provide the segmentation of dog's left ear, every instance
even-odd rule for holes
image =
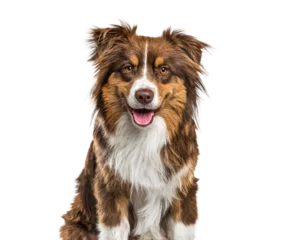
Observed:
[[[208,71],[207,64],[207,56],[214,56],[219,49],[207,41],[201,39],[186,28],[187,27],[179,26],[175,27],[171,25],[169,25],[162,29],[161,33],[164,38],[174,46],[178,49],[184,53],[185,57],[184,61],[183,61],[185,65],[183,66],[187,77],[187,84],[191,85],[191,89],[195,89],[195,90],[202,101],[206,98],[211,103],[211,96],[208,87],[208,83],[211,79],[211,75]]]
[[[179,26],[175,27],[171,25],[166,26],[168,27],[163,28],[161,34],[162,32],[163,37],[173,44],[175,45],[183,51],[184,51],[187,56],[195,62],[199,64],[205,64],[205,60],[206,56],[214,56],[219,49],[218,49],[213,45],[207,41],[201,39],[196,35],[186,28],[187,27]]]

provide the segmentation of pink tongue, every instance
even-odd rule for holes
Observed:
[[[142,112],[133,110],[132,112],[134,120],[137,124],[142,125],[144,126],[149,124],[152,120],[154,113],[153,111]]]

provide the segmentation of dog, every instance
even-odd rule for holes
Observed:
[[[168,29],[159,37],[145,37],[136,34],[136,26],[132,27],[126,23],[119,25],[113,25],[109,28],[92,28],[90,43],[93,50],[90,59],[96,68],[96,81],[91,93],[95,108],[93,139],[88,151],[84,168],[78,178],[77,194],[70,210],[64,215],[65,225],[61,227],[60,235],[63,240],[110,240],[145,239],[194,240],[194,227],[198,216],[196,194],[198,187],[194,172],[199,154],[196,133],[197,126],[196,115],[200,91],[206,91],[199,74],[205,72],[200,63],[203,49],[208,49],[208,45],[181,31]]]

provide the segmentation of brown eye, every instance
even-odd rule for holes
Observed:
[[[133,66],[129,65],[126,66],[121,70],[125,73],[129,73],[133,71]]]
[[[166,74],[168,71],[167,67],[163,66],[160,68],[160,72],[163,74]]]

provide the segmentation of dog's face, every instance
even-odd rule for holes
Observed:
[[[179,121],[178,117],[182,115],[186,101],[186,89],[182,75],[174,63],[173,55],[179,55],[175,48],[172,48],[171,44],[160,39],[151,39],[134,37],[131,45],[124,46],[127,47],[121,51],[122,58],[118,58],[111,68],[111,72],[107,81],[102,88],[102,97],[105,110],[105,116],[108,122],[115,125],[120,116],[125,112],[129,114],[133,123],[136,127],[146,127],[151,124],[156,116],[162,117],[175,128]]]
[[[107,29],[93,29],[93,37],[90,41],[94,43],[94,51],[91,59],[97,67],[99,72],[97,82],[93,89],[93,96],[97,108],[101,113],[109,130],[114,131],[117,124],[122,115],[127,114],[134,127],[142,128],[146,128],[151,125],[156,117],[162,117],[165,121],[170,136],[175,134],[180,124],[185,118],[192,117],[193,110],[196,106],[197,94],[198,89],[204,89],[197,72],[201,71],[200,65],[201,49],[207,47],[207,45],[190,36],[182,34],[178,31],[172,32],[168,30],[163,33],[162,37],[155,38],[139,36],[135,35],[136,27],[131,28],[127,25],[122,25]]]

